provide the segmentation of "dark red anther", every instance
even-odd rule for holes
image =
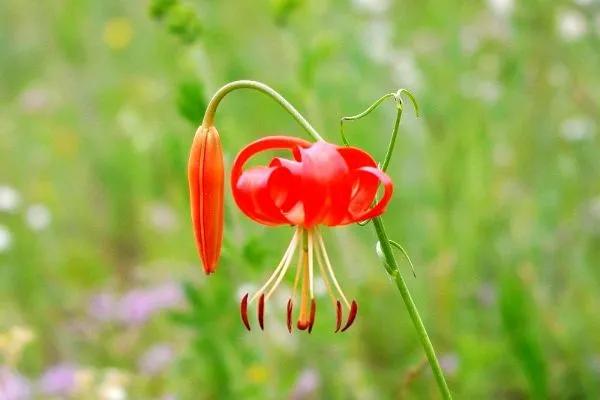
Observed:
[[[265,303],[264,294],[260,294],[262,295],[259,297],[258,310],[258,315],[259,325],[262,331],[263,329],[264,331],[264,307]]]
[[[252,330],[251,329],[248,320],[247,312],[248,298],[249,294],[246,294],[243,298],[241,302],[241,317],[244,324],[248,331]]]
[[[297,323],[297,329],[301,330],[305,330],[307,329],[309,325],[308,321],[300,321],[300,319]]]
[[[315,299],[312,299],[311,304],[310,318],[309,321],[308,332],[311,333],[315,321],[316,307],[316,303]]]
[[[292,333],[292,314],[293,306],[292,299],[289,299],[287,305],[287,327],[289,332]]]
[[[335,333],[336,333],[340,330],[341,326],[342,318],[342,308],[341,304],[339,300],[337,300],[336,303],[336,328]]]
[[[350,312],[348,318],[348,319],[345,325],[342,329],[341,332],[343,332],[349,328],[351,326],[355,319],[357,312],[357,305],[356,301],[353,300],[351,306]]]

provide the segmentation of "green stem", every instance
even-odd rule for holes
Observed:
[[[397,112],[393,130],[388,147],[387,151],[385,155],[384,160],[380,168],[385,172],[387,169],[391,160],[398,132],[403,110],[402,106],[397,106]]]
[[[388,236],[381,217],[377,217],[372,220],[386,262],[384,264],[387,271],[394,280],[407,309],[421,343],[425,352],[440,391],[444,399],[451,399],[452,397],[433,347],[418,311],[405,282],[400,273],[399,267],[393,253]]]
[[[370,106],[364,111],[356,115],[345,117],[340,118],[340,132],[343,143],[347,146],[350,146],[350,144],[345,136],[343,127],[345,121],[352,121],[360,119],[371,113],[374,110],[384,101],[389,98],[395,97],[395,93],[388,93],[377,100]]]
[[[207,107],[202,124],[204,126],[210,126],[214,125],[214,119],[217,108],[222,99],[229,93],[238,89],[253,89],[268,95],[284,108],[302,127],[313,139],[319,141],[324,139],[315,129],[300,113],[297,109],[293,106],[282,96],[269,86],[260,82],[249,80],[238,80],[227,84],[222,87],[214,94]]]

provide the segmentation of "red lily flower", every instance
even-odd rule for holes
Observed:
[[[269,279],[250,299],[248,293],[241,302],[241,314],[244,325],[250,330],[247,313],[247,306],[258,299],[258,317],[260,328],[263,329],[265,305],[286,274],[298,249],[297,268],[292,297],[287,304],[287,326],[291,333],[293,305],[298,285],[301,280],[300,310],[297,322],[298,329],[311,331],[315,320],[316,304],[314,296],[314,262],[316,262],[336,309],[336,331],[348,329],[354,321],[357,311],[357,303],[348,301],[335,276],[319,229],[319,225],[334,226],[345,225],[370,219],[381,214],[391,198],[393,187],[391,180],[377,165],[371,156],[364,151],[353,147],[341,147],[322,141],[311,143],[297,138],[282,136],[263,137],[248,145],[237,156],[232,167],[231,182],[234,199],[241,210],[249,217],[259,223],[267,225],[289,224],[296,227],[294,235],[282,259]],[[290,150],[293,159],[275,157],[267,166],[260,166],[243,170],[245,164],[253,155],[268,150]],[[342,309],[344,305],[348,311],[348,316],[342,328]],[[380,184],[383,188],[382,198],[374,204]]]

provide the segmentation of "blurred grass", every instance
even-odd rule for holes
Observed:
[[[417,95],[423,118],[405,112],[398,148],[389,170],[396,183],[395,197],[385,217],[392,238],[404,244],[416,265],[417,279],[405,274],[457,398],[597,398],[600,394],[600,296],[600,160],[599,153],[600,51],[600,5],[593,1],[516,2],[513,9],[502,9],[507,1],[465,3],[360,1],[188,2],[182,27],[152,19],[147,2],[91,2],[71,0],[39,4],[6,0],[0,6],[0,184],[18,193],[18,205],[0,210],[0,225],[11,239],[0,251],[0,333],[16,325],[28,326],[37,336],[11,369],[34,380],[53,363],[70,362],[101,374],[108,368],[117,368],[130,376],[125,386],[131,398],[161,398],[172,392],[182,398],[319,398],[434,398],[437,393],[402,303],[378,262],[371,230],[354,226],[328,230],[325,236],[344,287],[361,305],[356,327],[343,335],[332,335],[333,313],[323,302],[313,335],[286,334],[283,307],[269,313],[266,333],[246,333],[239,321],[237,295],[243,284],[259,284],[279,258],[291,233],[287,227],[268,229],[251,223],[228,202],[225,254],[217,275],[205,278],[199,267],[189,226],[185,170],[188,148],[208,97],[225,81],[248,78],[264,81],[286,95],[329,140],[338,142],[339,117],[359,112],[381,95],[405,86]],[[216,118],[229,162],[244,143],[268,133],[303,134],[268,97],[242,91],[224,100]],[[118,295],[166,281],[187,282],[188,305],[174,314],[165,311],[139,327],[116,321],[92,322],[87,311],[90,300],[103,291]],[[347,127],[349,140],[382,158],[394,116],[392,104]],[[137,364],[145,349],[159,341],[171,344],[179,356],[157,377],[147,377]],[[30,208],[39,203],[50,212],[51,221],[38,230]]]

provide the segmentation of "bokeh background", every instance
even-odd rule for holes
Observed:
[[[225,249],[217,275],[204,277],[194,247],[188,213],[186,166],[189,145],[210,95],[225,82],[243,78],[264,81],[281,92],[330,140],[339,143],[339,118],[360,112],[380,96],[404,86],[415,93],[423,115],[419,119],[407,108],[390,171],[397,188],[385,218],[391,237],[404,245],[416,266],[416,279],[405,261],[401,264],[456,399],[595,399],[600,397],[600,6],[598,0],[512,1],[273,0],[269,1],[159,0],[148,2],[62,0],[53,2],[4,0],[0,4],[0,399],[385,399],[438,398],[437,390],[402,301],[377,257],[372,226],[329,229],[325,237],[344,288],[361,306],[355,327],[343,334],[333,334],[334,314],[321,288],[317,322],[312,335],[287,333],[283,317],[290,281],[268,311],[266,332],[246,332],[239,319],[239,296],[262,282],[279,259],[292,233],[288,227],[267,228],[254,224],[233,207],[228,190]],[[270,98],[253,91],[238,91],[223,102],[216,118],[228,164],[241,146],[265,133],[305,134]],[[386,103],[367,118],[347,125],[349,139],[381,159],[394,121],[394,103]]]

